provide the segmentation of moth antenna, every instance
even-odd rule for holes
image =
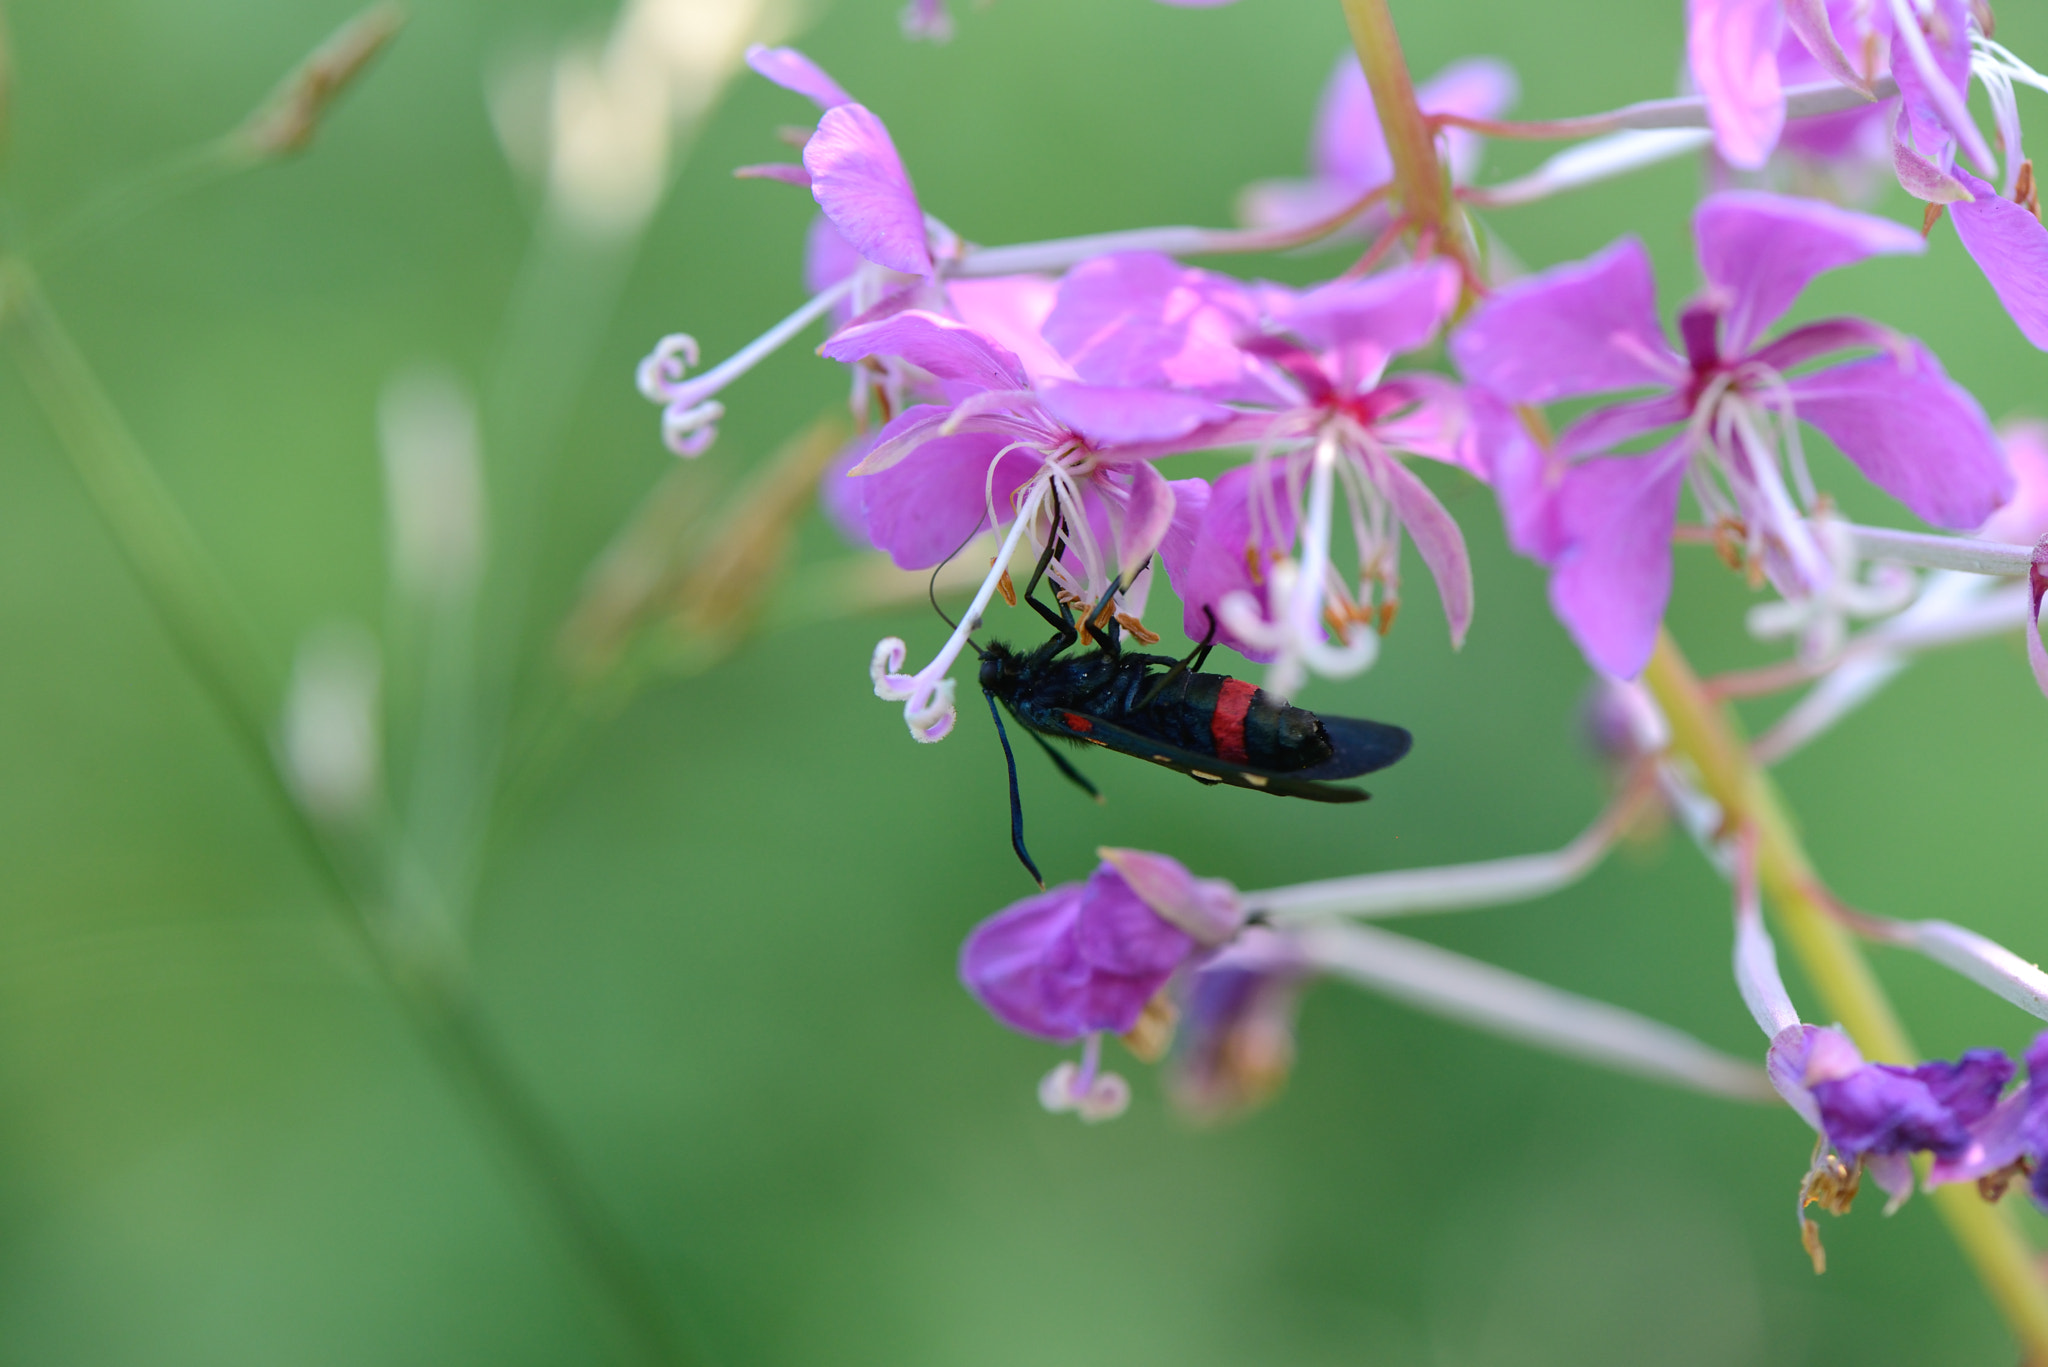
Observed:
[[[939,606],[936,597],[936,581],[939,575],[952,560],[958,557],[979,533],[981,525],[987,519],[984,511],[967,535],[951,553],[934,568],[928,582],[928,599],[935,612],[951,628],[957,630],[959,625]],[[980,657],[986,654],[983,648],[973,641],[970,634],[968,643]]]
[[[984,696],[988,703],[1005,756],[1008,773],[1013,848],[1019,859],[1042,891],[1045,886],[1044,879],[1028,853],[1024,840],[1022,811],[1016,766],[994,693],[984,689]]]

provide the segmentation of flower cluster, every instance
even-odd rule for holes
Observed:
[[[1476,594],[1465,532],[1436,489],[1462,482],[1490,489],[1512,547],[1547,573],[1552,607],[1598,677],[1594,727],[1617,786],[1611,805],[1579,839],[1557,852],[1242,892],[1157,853],[1105,848],[1087,881],[1039,891],[974,928],[959,956],[962,983],[1006,1027],[1082,1050],[1041,1084],[1044,1106],[1102,1121],[1129,1105],[1131,1087],[1102,1063],[1109,1035],[1147,1063],[1173,1052],[1172,1094],[1205,1118],[1264,1100],[1287,1073],[1300,994],[1317,979],[1342,979],[1511,1038],[1725,1097],[1782,1099],[1818,1136],[1798,1193],[1802,1236],[1821,1265],[1809,1203],[1844,1212],[1866,1172],[1896,1206],[1925,1158],[1928,1185],[1969,1181],[1993,1199],[2021,1174],[2048,1210],[2048,1035],[2026,1053],[2026,1081],[1997,1049],[1915,1066],[1869,1062],[1842,1029],[1809,1024],[1793,1009],[1762,922],[1754,787],[1745,776],[1685,755],[1664,708],[1716,700],[1815,685],[1740,761],[1768,764],[1832,726],[1926,648],[2020,627],[2045,693],[2048,653],[2036,630],[2048,586],[2048,440],[2035,425],[1997,427],[1924,343],[1867,318],[1785,321],[1816,277],[1878,257],[1920,256],[1944,213],[2025,337],[2048,349],[2048,250],[2014,91],[2048,81],[1990,37],[1988,13],[1966,0],[1688,0],[1689,94],[1554,124],[1507,124],[1515,75],[1493,59],[1463,60],[1411,90],[1398,58],[1357,27],[1364,64],[1341,60],[1323,95],[1306,177],[1247,186],[1238,230],[1157,229],[992,248],[965,241],[925,208],[882,120],[795,50],[754,49],[753,69],[818,106],[800,161],[740,171],[807,189],[818,207],[804,268],[812,297],[751,347],[700,375],[691,338],[666,338],[640,370],[671,447],[689,457],[709,446],[725,386],[817,321],[830,320],[819,355],[846,368],[859,434],[827,476],[823,497],[840,527],[905,570],[936,570],[984,535],[994,554],[952,636],[917,669],[897,637],[876,645],[870,679],[921,742],[943,739],[957,723],[955,667],[988,608],[1034,565],[1023,595],[1061,632],[1044,653],[1158,640],[1153,594],[1170,589],[1197,652],[1166,677],[1200,671],[1212,645],[1264,664],[1273,696],[1373,666],[1402,605],[1404,546],[1427,569],[1455,647],[1474,626]],[[1736,984],[1769,1041],[1764,1068],[1723,1054],[1670,1027],[1359,922],[1530,900],[1570,886],[1630,829],[1670,818],[1736,887]],[[1691,216],[1698,282],[1666,324],[1650,252],[1628,235],[1587,259],[1525,273],[1503,268],[1478,211],[1512,207],[1703,147],[1711,186]],[[1748,613],[1753,636],[1797,643],[1782,664],[1701,683],[1660,657],[1676,546],[1708,544],[1754,588],[1777,594]],[[1864,936],[1916,950],[2048,1020],[2048,973],[1960,926],[1857,916],[1803,885],[1791,892]],[[1844,518],[1806,456],[1815,433],[1934,533],[1860,526]],[[1339,274],[1305,289],[1227,274],[1183,260],[1320,243],[1358,253]],[[1481,136],[1589,136],[1514,183],[1478,185]],[[1850,196],[1880,162],[1929,207],[1912,226],[1795,190]],[[1199,673],[1238,752],[1249,686]],[[906,29],[943,37],[944,6],[913,0]],[[1221,451],[1221,474],[1174,478],[1177,457]],[[1967,105],[1979,83],[1997,127],[1988,139]]]

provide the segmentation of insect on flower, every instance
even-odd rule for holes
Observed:
[[[1063,548],[1055,511],[1055,527],[1022,598],[1055,629],[1052,637],[1036,649],[1022,653],[997,640],[979,648],[979,679],[1003,746],[1009,773],[1013,847],[1027,871],[1044,883],[1025,846],[1016,767],[1000,714],[1005,708],[1046,753],[1063,775],[1099,800],[1099,791],[1047,740],[1096,745],[1162,765],[1210,786],[1223,784],[1326,803],[1363,802],[1370,794],[1335,782],[1383,769],[1408,754],[1413,737],[1403,728],[1369,720],[1316,715],[1231,676],[1201,672],[1215,641],[1215,617],[1201,643],[1184,659],[1125,652],[1113,608],[1116,583],[1078,625],[1064,600],[1057,614],[1034,595],[1048,567]],[[1096,649],[1067,656],[1086,631]]]

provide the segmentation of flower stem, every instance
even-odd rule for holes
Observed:
[[[659,1290],[574,1163],[554,1126],[519,1078],[487,1025],[454,945],[417,917],[407,916],[393,890],[386,852],[339,836],[314,823],[296,801],[271,752],[270,719],[277,712],[278,684],[252,630],[201,543],[47,301],[32,271],[20,261],[0,261],[0,340],[20,368],[92,502],[185,660],[222,713],[315,869],[330,884],[338,909],[445,1076],[519,1175],[611,1313],[610,1320],[636,1360],[669,1364],[686,1358]]]
[[[1420,109],[1387,0],[1342,0],[1343,8],[1394,166],[1394,183],[1402,214],[1419,237],[1432,236],[1441,248],[1455,252],[1464,235],[1452,230],[1454,208],[1448,179],[1437,155],[1434,129]]]
[[[1670,636],[1663,633],[1644,677],[1670,722],[1673,752],[1692,761],[1707,792],[1721,805],[1729,823],[1754,830],[1760,882],[1787,938],[1830,1013],[1844,1025],[1867,1056],[1880,1061],[1911,1063],[1917,1055],[1885,994],[1848,932],[1839,924],[1774,784],[1755,760],[1732,718],[1711,698]],[[2031,1361],[2048,1362],[2048,1285],[2035,1269],[2033,1251],[2005,1212],[1984,1200],[1968,1183],[1938,1187],[1931,1199]]]

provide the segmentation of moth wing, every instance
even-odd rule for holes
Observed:
[[[1413,744],[1413,737],[1405,728],[1360,718],[1320,716],[1325,731],[1336,752],[1331,758],[1316,766],[1289,774],[1294,779],[1321,780],[1350,778],[1389,767],[1407,755]]]
[[[1071,729],[1070,734],[1174,770],[1206,783],[1224,783],[1247,789],[1326,803],[1349,803],[1367,800],[1371,795],[1362,790],[1304,778],[1296,774],[1280,774],[1187,750],[1136,732],[1092,714],[1078,714],[1088,725]]]

